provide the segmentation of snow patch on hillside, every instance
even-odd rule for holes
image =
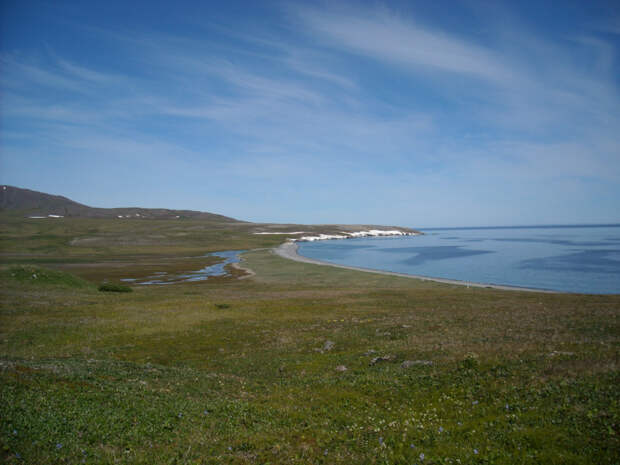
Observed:
[[[414,236],[419,235],[419,233],[396,230],[377,230],[372,230],[353,232],[341,232],[341,234],[320,234],[312,236],[303,236],[297,239],[290,239],[288,240],[301,242],[308,241],[328,240],[341,239],[347,239],[365,237],[376,237],[399,236]]]
[[[302,234],[306,232],[304,231],[299,231],[295,232],[256,232],[252,234],[259,235],[275,235],[279,234],[290,235]]]

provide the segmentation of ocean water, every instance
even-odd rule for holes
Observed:
[[[299,253],[306,257],[345,265],[425,276],[483,283],[582,293],[605,294],[620,293],[620,225],[599,226],[554,226],[538,227],[425,229],[422,236],[336,240],[299,243]]]

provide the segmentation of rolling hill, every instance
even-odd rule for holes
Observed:
[[[50,216],[96,218],[166,219],[183,218],[201,219],[229,223],[238,223],[238,220],[221,215],[205,212],[186,210],[155,209],[135,207],[117,208],[101,208],[91,207],[74,201],[62,196],[49,194],[7,185],[2,185],[0,189],[0,211],[9,211],[31,217],[46,217]]]

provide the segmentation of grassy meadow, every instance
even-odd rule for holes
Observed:
[[[3,463],[54,464],[162,464],[617,464],[620,460],[620,378],[619,374],[620,296],[549,294],[469,288],[287,261],[270,252],[285,236],[253,235],[251,223],[221,224],[195,220],[100,220],[80,219],[30,220],[4,215],[0,223],[0,452]],[[99,292],[101,282],[119,283],[121,278],[145,276],[158,270],[189,271],[216,261],[204,253],[229,249],[245,250],[242,265],[256,273],[250,277],[235,269],[229,277],[163,286],[133,286],[133,292]]]

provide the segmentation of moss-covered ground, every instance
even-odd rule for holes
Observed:
[[[98,292],[97,285],[106,275],[110,260],[122,262],[138,273],[144,261],[191,258],[214,250],[264,248],[283,239],[269,236],[255,237],[238,231],[213,233],[206,226],[195,241],[171,240],[165,245],[137,243],[149,224],[136,222],[137,233],[124,223],[122,231],[110,232],[106,243],[89,242],[117,225],[91,220],[69,220],[42,226],[3,222],[3,266],[0,272],[0,457],[5,463],[278,464],[542,464],[618,464],[620,453],[620,378],[618,370],[620,297],[516,292],[467,288],[286,261],[265,249],[244,253],[244,265],[257,274],[246,279],[227,278],[164,286],[135,286],[132,293]],[[167,239],[189,227],[205,226],[192,222],[153,223]],[[19,229],[30,232],[21,242]]]

